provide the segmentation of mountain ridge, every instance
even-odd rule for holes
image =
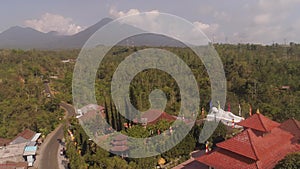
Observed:
[[[1,33],[0,34],[0,49],[26,49],[24,50],[33,49],[51,50],[68,49],[80,49],[93,34],[101,28],[113,20],[114,19],[108,18],[103,18],[102,20],[80,32],[76,34],[72,35],[61,35],[57,32],[53,31],[46,33],[41,32],[32,28],[26,27],[15,26],[8,29]],[[163,46],[182,47],[186,46],[177,40],[166,36],[157,34],[145,33],[146,34],[141,34],[121,40],[117,45],[121,45],[128,46],[126,45],[143,46]],[[126,33],[127,31],[131,32],[134,30],[138,32],[141,31],[140,29],[126,24],[121,24],[119,28],[121,32]],[[108,36],[104,38],[109,38],[110,35],[106,35]],[[115,32],[118,34],[119,32]]]
[[[39,31],[29,27],[14,26],[0,33],[0,49],[8,49],[6,48],[15,49],[64,49],[81,48],[91,35],[92,35],[99,29],[113,20],[110,18],[103,18],[102,20],[82,31],[76,34],[72,35],[60,35],[58,32],[52,31],[45,33]]]

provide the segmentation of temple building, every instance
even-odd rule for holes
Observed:
[[[123,157],[127,157],[128,156],[128,152],[129,148],[127,144],[127,138],[128,140],[127,136],[123,135],[119,135],[115,136],[113,140],[111,142],[111,146],[110,151]]]
[[[225,168],[236,169],[270,169],[274,168],[276,164],[288,154],[291,153],[300,151],[300,122],[294,119],[290,119],[282,123],[281,124],[271,120],[261,114],[254,114],[254,115],[245,120],[238,123],[238,125],[244,127],[243,131],[232,138],[217,144],[217,148],[210,152],[195,159],[199,162],[207,166],[203,168],[227,169]]]
[[[173,116],[163,111],[157,110],[153,109],[155,110],[149,110],[145,112],[145,113],[141,115],[141,118],[142,124],[146,126],[147,125],[151,125],[155,124],[159,121],[161,120],[165,120],[171,122],[175,121],[176,120],[176,116]],[[137,123],[137,119],[135,119],[134,122]]]

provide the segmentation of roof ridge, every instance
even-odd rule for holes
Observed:
[[[257,151],[253,143],[251,142],[253,141],[251,135],[253,133],[250,134],[250,130],[252,131],[251,132],[253,131],[252,130],[253,129],[248,129],[247,132],[249,140],[249,142],[252,148],[257,159],[259,159]]]
[[[266,130],[264,131],[268,131],[265,125],[264,124],[262,118],[260,117],[264,115],[258,114],[257,115],[258,117],[260,122],[262,125],[262,127]]]
[[[300,127],[298,123],[297,124],[298,121],[296,119],[292,118],[291,120],[293,121],[297,128],[298,127],[300,130]]]

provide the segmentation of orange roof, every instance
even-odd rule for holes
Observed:
[[[117,135],[114,137],[113,138],[114,141],[121,141],[129,139],[128,138],[126,135],[120,134],[118,135]]]
[[[123,145],[121,146],[114,146],[110,148],[110,151],[117,152],[123,152],[129,150],[129,147],[127,146]]]
[[[269,119],[261,114],[255,114],[245,120],[241,121],[242,122],[237,123],[237,125],[256,130],[264,132],[268,132],[274,128],[274,127],[278,127],[280,124],[276,122]]]
[[[119,141],[111,141],[111,144],[114,146],[119,146],[126,145],[127,144],[127,140],[123,140]]]
[[[36,133],[33,131],[29,129],[26,129],[20,133],[16,136],[16,138],[20,136],[21,137],[26,138],[24,139],[31,140],[33,138]]]
[[[298,137],[300,137],[300,122],[294,119],[291,119],[287,120],[280,125],[279,127],[286,131],[287,131]]]
[[[25,169],[29,168],[26,166],[28,165],[27,162],[17,162],[19,163],[7,162],[9,163],[1,164],[0,165],[0,169],[17,169],[15,168],[21,169]]]
[[[81,119],[79,120],[85,121],[93,119],[95,119],[98,114],[99,113],[95,110],[91,110],[87,112],[86,113],[78,119]]]
[[[147,123],[150,124],[154,124],[160,120],[166,120],[172,122],[170,121],[175,121],[176,119],[177,118],[165,112],[163,112],[159,110],[150,110],[146,112],[141,116],[141,118],[145,118],[147,119]]]
[[[172,168],[173,169],[208,169],[208,167],[202,163],[201,163],[198,161],[192,158],[190,158],[190,159]]]
[[[236,136],[221,143],[217,144],[219,148],[215,151],[207,155],[205,155],[197,159],[199,161],[210,166],[217,168],[235,168],[246,169],[250,168],[269,169],[273,168],[277,163],[279,161],[285,157],[289,153],[300,151],[300,145],[291,141],[294,137],[294,135],[278,127],[275,127],[263,136],[258,136],[253,132],[251,128],[246,129],[241,133]],[[258,118],[255,119],[258,120]]]
[[[294,136],[291,134],[279,128],[275,128],[268,134],[267,134],[263,137],[258,137],[257,141],[258,141],[255,145],[256,149],[258,150],[261,155],[258,164],[261,168],[267,169],[270,168],[274,168],[275,165],[288,154],[293,152],[300,151],[300,146],[297,144],[293,144],[291,140]]]
[[[9,144],[11,140],[3,138],[0,138],[0,146],[8,145]]]
[[[293,138],[293,142],[300,142],[300,122],[294,119],[291,119],[287,120],[280,125],[279,127],[284,130],[290,133],[296,137]]]
[[[246,129],[248,130],[245,130],[241,133],[234,137],[223,142],[217,144],[218,147],[225,149],[230,151],[244,156],[250,158],[254,160],[258,160],[259,158],[258,152],[257,151],[254,145],[255,145],[256,136],[251,129]]]
[[[235,153],[222,149],[217,149],[217,150],[205,155],[204,155],[199,158],[197,158],[198,161],[212,167],[220,169],[228,169],[226,168],[235,169],[254,169],[258,168],[256,166],[255,160],[242,156],[239,155]]]

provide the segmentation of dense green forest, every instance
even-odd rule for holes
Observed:
[[[292,117],[299,119],[300,117],[299,109],[300,83],[299,73],[300,65],[300,45],[291,43],[289,46],[284,46],[275,44],[271,46],[265,46],[249,44],[243,45],[236,45],[216,44],[214,45],[222,60],[224,67],[227,80],[227,103],[225,109],[229,103],[233,113],[238,113],[238,104],[240,104],[242,109],[242,114],[245,118],[249,116],[249,110],[250,104],[253,110],[253,114],[258,108],[260,112],[274,120],[281,122]],[[166,110],[167,113],[174,114],[179,111],[180,103],[180,91],[174,79],[168,74],[159,70],[148,69],[136,75],[131,83],[131,101],[135,107],[141,110],[147,110],[150,104],[148,98],[151,91],[158,88],[164,91],[168,99]],[[144,48],[132,48],[116,47],[110,51],[101,64],[96,79],[96,95],[99,103],[103,105],[105,98],[110,99],[110,83],[115,70],[125,57],[134,52]],[[210,81],[205,68],[201,61],[192,51],[187,48],[163,48],[176,54],[188,64],[195,76],[198,83],[201,101],[198,107],[203,107],[207,110],[209,109],[210,93]]]
[[[5,138],[11,138],[15,136],[24,129],[28,128],[34,131],[43,133],[45,135],[52,131],[60,123],[59,119],[63,116],[64,111],[58,107],[61,100],[66,100],[66,97],[60,92],[64,92],[65,79],[67,74],[72,71],[72,65],[63,64],[61,60],[65,58],[76,57],[77,52],[69,51],[62,51],[58,52],[54,51],[40,51],[32,50],[28,51],[16,50],[0,50],[0,115],[1,119],[0,124],[0,137]],[[47,93],[45,87],[45,83],[50,81],[52,92],[58,97],[50,97]],[[51,77],[55,77],[56,75],[59,79],[51,79]]]
[[[278,45],[266,46],[246,44],[247,45],[232,45],[216,44],[214,45],[220,56],[224,65],[227,81],[227,103],[231,105],[231,111],[237,115],[239,103],[242,108],[242,114],[245,118],[249,116],[249,107],[252,106],[252,114],[259,108],[260,112],[274,120],[281,122],[289,118],[293,118],[300,119],[299,106],[300,90],[299,68],[300,70],[300,46],[295,44],[291,44],[287,46]],[[202,126],[196,125],[181,143],[170,150],[158,156],[150,157],[147,160],[122,158],[109,153],[93,144],[88,141],[88,137],[77,123],[73,123],[73,130],[75,134],[75,145],[71,142],[68,143],[69,149],[68,154],[73,157],[70,164],[71,168],[153,168],[157,166],[159,159],[163,158],[171,167],[189,158],[189,152],[200,146],[197,142]],[[96,83],[96,94],[99,104],[106,105],[110,124],[116,129],[121,131],[127,135],[137,137],[149,137],[150,131],[159,129],[164,130],[168,129],[168,123],[162,122],[145,128],[139,125],[135,125],[129,129],[125,129],[118,124],[119,119],[123,125],[125,118],[120,118],[110,98],[110,83],[114,72],[120,63],[129,55],[134,52],[143,48],[135,48],[116,47],[110,51],[101,64],[97,74]],[[131,83],[130,90],[130,98],[133,105],[140,110],[147,110],[150,106],[148,99],[150,92],[155,89],[160,89],[164,91],[168,99],[167,106],[165,112],[176,115],[180,107],[180,91],[174,79],[167,73],[158,70],[148,69],[136,75]],[[197,80],[201,99],[198,107],[204,107],[207,112],[209,110],[210,92],[210,82],[204,66],[199,59],[192,51],[186,48],[163,48],[176,54],[189,65]],[[210,138],[212,142],[220,135],[225,139],[231,136],[221,123],[218,128]],[[76,151],[80,151],[80,155],[74,155]],[[117,161],[113,164],[111,160]]]
[[[72,104],[72,77],[75,62],[80,50],[44,51],[30,50],[26,51],[20,50],[0,50],[0,137],[11,138],[24,129],[29,128],[37,132],[41,132],[46,135],[56,127],[64,113],[59,107],[61,100]],[[236,114],[240,103],[243,117],[248,117],[250,104],[253,110],[259,109],[261,113],[276,121],[281,122],[289,118],[300,120],[299,106],[300,102],[300,45],[291,43],[287,45],[281,45],[275,44],[267,46],[248,44],[231,45],[227,44],[213,44],[219,54],[224,66],[227,82],[227,104],[231,104],[231,111]],[[116,168],[150,168],[156,165],[158,160],[162,157],[168,162],[175,160],[184,160],[196,146],[201,126],[195,126],[180,145],[158,157],[146,159],[123,159],[108,153],[89,141],[76,119],[72,119],[71,128],[75,135],[76,145],[69,141],[67,145],[67,153],[70,158],[70,164],[71,168]],[[152,90],[157,89],[164,91],[168,99],[166,112],[175,115],[179,112],[181,98],[179,89],[174,79],[167,73],[157,70],[150,69],[139,73],[133,80],[130,87],[130,95],[132,104],[141,111],[149,108],[148,96]],[[121,62],[130,54],[145,47],[119,47],[114,48],[108,53],[99,67],[95,81],[97,102],[101,105],[106,105],[110,117],[116,117],[120,118],[111,99],[110,92],[110,82],[114,71]],[[188,48],[162,47],[166,50],[178,55],[191,69],[198,83],[201,100],[199,107],[209,111],[210,91],[210,81],[205,68],[200,59]],[[129,135],[140,137],[149,137],[149,131],[137,126],[123,132]],[[45,90],[45,83],[48,83],[55,97],[49,97]],[[165,129],[165,126],[160,123],[151,127]],[[220,126],[219,134],[223,132],[222,126]],[[61,62],[67,59],[72,59],[67,62]],[[123,128],[119,126],[119,130],[123,130]]]

